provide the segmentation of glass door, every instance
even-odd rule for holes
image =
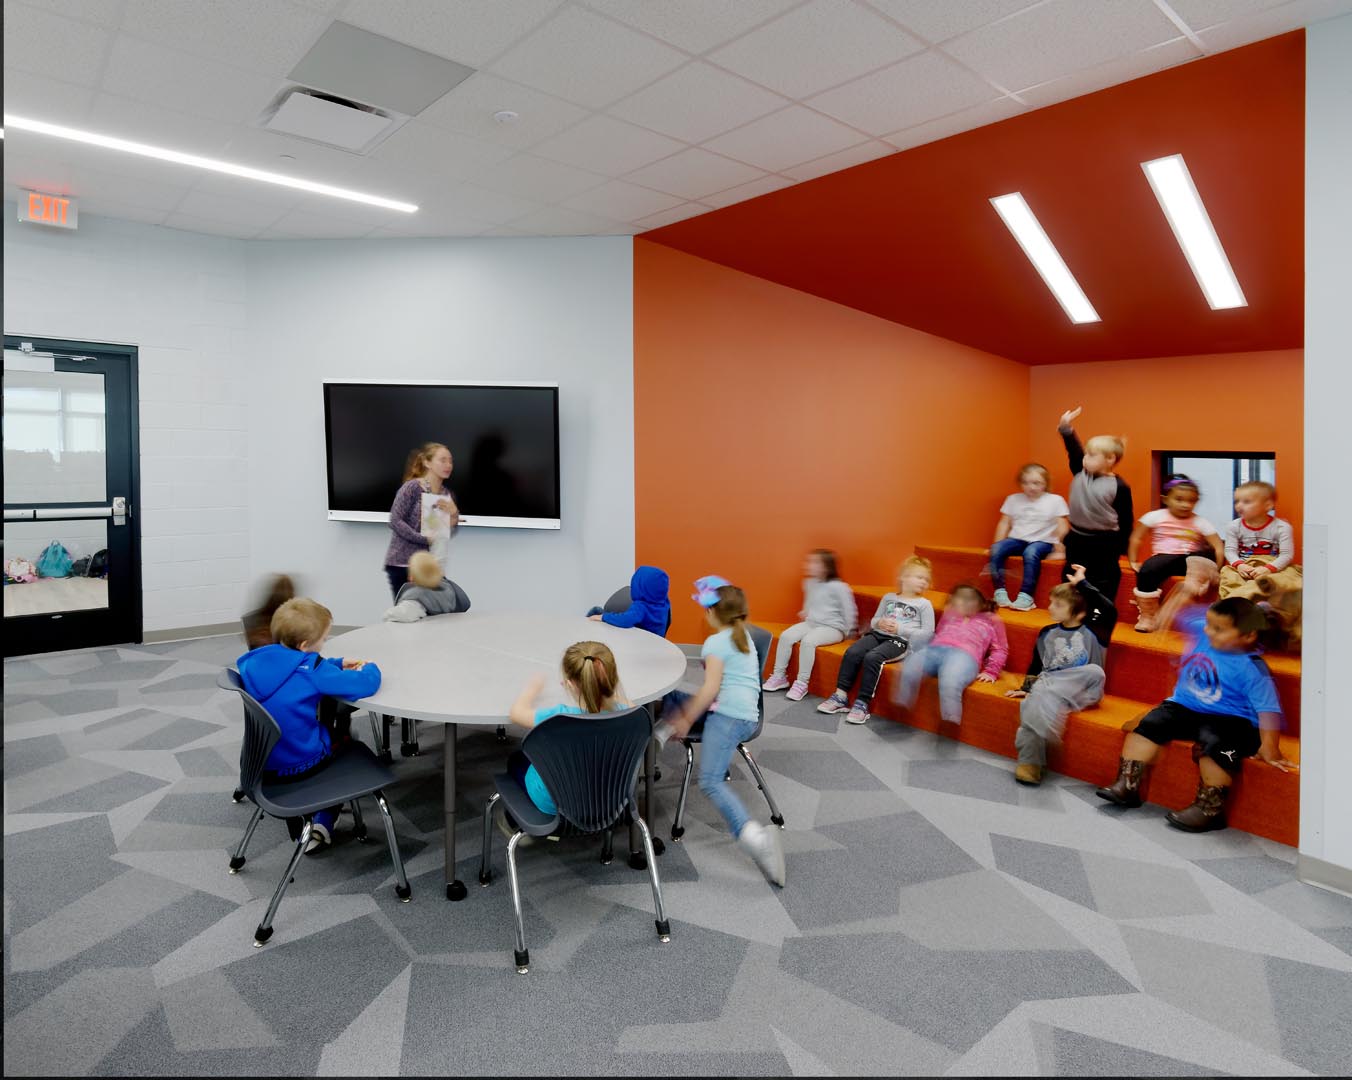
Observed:
[[[4,656],[141,641],[142,623],[137,498],[135,348],[102,346],[6,335],[4,343],[3,404],[4,523]]]

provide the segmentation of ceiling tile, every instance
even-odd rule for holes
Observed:
[[[869,141],[858,146],[783,170],[784,174],[796,180],[805,181],[845,169],[895,153],[896,148],[880,141]]]
[[[481,235],[486,237],[519,238],[527,237],[530,235],[506,225],[499,225],[484,231]]]
[[[485,72],[478,72],[418,115],[419,121],[486,141],[519,149],[527,148],[588,116],[587,110],[562,99]],[[494,114],[503,110],[515,111],[519,117],[506,125],[494,120]]]
[[[85,126],[94,94],[92,89],[24,71],[7,64],[4,68],[3,77],[4,110],[12,114],[78,127]]]
[[[1329,18],[1352,13],[1352,4],[1345,0],[1294,0],[1275,9],[1239,18],[1199,31],[1198,35],[1209,53],[1219,52],[1255,42]]]
[[[858,132],[801,106],[794,105],[718,137],[705,144],[706,148],[769,171],[773,172],[851,147],[866,140]]]
[[[844,82],[919,51],[923,45],[872,10],[848,0],[813,0],[711,54],[713,62],[797,100]]]
[[[176,184],[163,176],[129,176],[118,172],[75,165],[70,172],[70,192],[81,200],[81,210],[86,199],[93,198],[160,211],[163,215],[177,209],[189,190],[192,178],[184,175],[176,177]]]
[[[1203,53],[1186,38],[1178,37],[1172,41],[1089,69],[1068,75],[1041,85],[1020,90],[1019,95],[1031,108],[1038,108],[1112,86],[1201,57]]]
[[[492,65],[493,72],[589,107],[602,108],[631,93],[681,64],[687,58],[676,50],[587,11],[570,7],[535,31]]]
[[[1190,30],[1199,31],[1221,23],[1229,22],[1283,6],[1289,0],[1168,0],[1169,7],[1188,24]]]
[[[88,127],[99,132],[149,144],[209,156],[222,157],[231,140],[239,129],[232,125],[188,113],[166,109],[158,105],[104,93],[96,96],[90,110]]]
[[[256,232],[268,227],[289,212],[286,208],[273,204],[254,202],[247,199],[198,190],[194,190],[186,195],[176,209],[177,213],[213,220],[234,225],[251,227]],[[291,205],[299,201],[299,192],[291,192]]]
[[[537,26],[558,8],[560,0],[453,0],[399,0],[398,4],[384,0],[352,0],[341,13],[344,21],[404,43],[471,66],[482,66]]]
[[[102,198],[81,199],[79,207],[81,217],[96,216],[155,225],[162,224],[169,214],[163,210],[119,202],[115,200]]]
[[[867,0],[872,6],[905,26],[908,30],[932,43],[936,43],[988,24],[1034,5],[1043,0],[962,0],[958,2],[936,3],[932,0]]]
[[[264,74],[274,79],[282,77],[307,52],[331,21],[319,13],[271,0],[230,0],[224,3],[185,3],[180,0],[127,0],[121,29],[138,38]]]
[[[3,19],[5,45],[4,65],[84,86],[96,86],[112,37],[108,32],[88,23],[72,20],[14,0],[4,0]]]
[[[372,171],[370,158],[255,127],[234,127],[222,156],[230,161],[323,182],[350,186],[363,174]]]
[[[422,207],[418,213],[410,215],[390,214],[387,221],[379,226],[369,235],[373,237],[418,236],[465,236],[478,235],[491,227],[490,223],[477,219],[455,207]]]
[[[113,42],[102,86],[106,92],[155,104],[171,102],[180,110],[215,120],[233,123],[253,122],[275,95],[279,85],[274,79],[121,34]]]
[[[11,134],[6,140],[7,144],[3,158],[5,184],[19,188],[63,195],[72,193],[71,178],[72,170],[70,166],[43,153],[41,146],[29,146],[21,149],[15,136]],[[39,153],[28,153],[34,149]]]
[[[365,222],[357,223],[338,216],[332,216],[299,210],[294,210],[283,216],[260,234],[265,239],[294,238],[336,239],[361,237],[370,232],[374,226]]]
[[[409,171],[414,175],[427,173],[462,180],[476,172],[502,161],[514,153],[510,148],[483,142],[414,120],[405,124],[377,147],[370,157],[375,162]]]
[[[982,75],[1012,92],[1176,38],[1178,30],[1150,0],[1050,0],[1043,4],[948,42],[943,49]]]
[[[500,225],[516,220],[539,207],[539,201],[521,198],[499,191],[472,184],[462,184],[447,190],[441,205],[458,211],[477,219]]]
[[[558,206],[548,206],[540,209],[514,222],[512,227],[530,235],[567,236],[616,235],[631,232],[618,222]]]
[[[585,0],[591,8],[646,32],[690,53],[702,53],[735,37],[794,6],[799,0],[664,0],[636,3],[632,0]]]
[[[709,212],[711,207],[696,202],[686,202],[674,208],[644,218],[635,223],[643,229],[654,229]]]
[[[164,227],[205,234],[245,239],[254,238],[260,234],[257,227],[221,222],[178,213],[168,215],[162,223]]]
[[[671,154],[683,148],[685,144],[605,115],[594,115],[588,119],[544,141],[534,148],[533,153],[558,161],[610,175],[622,174]]]
[[[720,208],[776,191],[791,185],[793,181],[777,176],[768,176],[704,197],[703,202],[715,208]]]
[[[898,149],[908,149],[1003,120],[1026,110],[1024,106],[1010,98],[1003,98],[924,123],[886,136],[885,141]]]
[[[527,154],[519,154],[476,174],[473,178],[475,184],[539,203],[558,202],[604,182],[605,177],[557,162]]]
[[[878,136],[958,111],[1001,96],[990,85],[939,53],[928,51],[809,99],[808,104],[871,134]]]
[[[698,143],[780,108],[787,103],[785,98],[698,60],[686,65],[660,80],[613,105],[608,111],[633,122],[688,142]]]
[[[625,179],[690,200],[696,200],[714,192],[759,178],[761,171],[698,148],[691,148],[631,173]]]
[[[614,180],[567,200],[564,205],[569,208],[617,221],[629,222],[670,208],[683,202],[680,198],[622,181]]]
[[[116,29],[120,23],[126,0],[41,0],[41,7],[48,12],[70,18],[82,20],[109,29]]]

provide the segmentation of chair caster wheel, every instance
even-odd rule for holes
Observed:
[[[660,768],[654,768],[653,773],[653,781],[656,782],[662,780],[662,773]]]
[[[419,743],[401,743],[400,752],[402,757],[415,757],[420,755]]]
[[[236,856],[229,859],[229,873],[234,874],[238,873],[239,869],[246,863],[246,858]]]
[[[492,881],[492,877],[491,873],[485,873],[481,872],[478,876],[478,881],[481,887],[488,887]]]
[[[505,743],[509,741],[505,727],[500,726],[496,730],[496,740],[500,743]]]
[[[773,815],[771,818],[772,823],[783,829],[785,823],[782,815]]]
[[[245,797],[245,792],[241,789],[235,789],[232,795],[232,801],[237,804],[242,802]]]
[[[664,919],[659,921],[655,919],[655,924],[660,941],[665,943],[670,941],[670,927],[669,920]]]
[[[731,777],[730,771],[725,771],[724,782],[730,782],[732,778]]]
[[[608,856],[604,855],[599,860],[601,865],[608,866],[613,863],[613,854]]]
[[[406,903],[410,902],[412,893],[411,886],[402,886],[396,885],[395,888],[396,895],[402,903]]]
[[[652,839],[654,854],[659,856],[665,853],[665,843],[661,838],[654,836]]]
[[[684,826],[679,827],[673,826],[671,833],[672,842],[680,842],[684,834],[685,830]]]
[[[646,856],[640,852],[630,853],[628,861],[630,868],[636,870],[646,870],[648,866]]]
[[[463,882],[456,880],[446,885],[446,896],[449,901],[460,901],[465,899],[467,895],[467,889]]]
[[[523,974],[529,972],[529,954],[528,950],[514,950],[514,959],[517,972]]]
[[[272,926],[264,927],[260,925],[255,931],[254,947],[261,948],[270,939],[274,932]]]
[[[360,843],[365,843],[369,842],[368,832],[364,826],[363,828],[355,833],[356,840]]]

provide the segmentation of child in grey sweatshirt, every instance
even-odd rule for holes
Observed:
[[[410,622],[417,621],[425,617],[469,610],[468,599],[453,583],[444,577],[440,563],[428,552],[419,552],[411,556],[408,571],[410,580],[399,589],[395,605],[386,611],[382,621]]]
[[[803,620],[783,631],[777,644],[772,676],[762,685],[767,692],[788,689],[787,698],[795,702],[805,697],[818,646],[838,643],[853,633],[857,619],[857,611],[851,587],[839,579],[835,552],[820,549],[809,553],[805,560],[804,605],[798,616]],[[796,643],[799,647],[799,660],[796,680],[790,685],[787,674],[792,648]]]

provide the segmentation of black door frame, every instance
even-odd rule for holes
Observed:
[[[126,362],[125,402],[117,402],[123,393],[105,377],[105,403],[124,405],[127,419],[125,431],[115,431],[113,424],[104,423],[107,454],[106,490],[109,501],[125,487],[129,505],[124,526],[109,526],[110,560],[115,529],[126,529],[126,572],[109,578],[109,607],[101,609],[16,617],[4,619],[5,656],[12,656],[104,645],[141,643],[144,631],[141,561],[139,437],[139,387],[138,348],[132,345],[112,344],[4,333],[4,349],[18,351],[23,344],[31,345],[32,351],[70,357],[91,357],[96,360]],[[87,500],[62,503],[56,500],[39,504],[15,503],[11,508],[76,506],[89,505]],[[118,474],[123,453],[127,462],[126,484]]]

